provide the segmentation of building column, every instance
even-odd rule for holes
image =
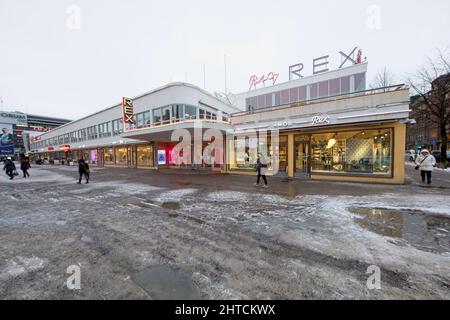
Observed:
[[[287,157],[288,157],[287,161],[288,165],[288,176],[290,177],[294,177],[295,171],[294,151],[294,133],[288,133],[288,152]]]
[[[399,122],[394,126],[394,147],[393,145],[394,152],[392,160],[394,168],[393,177],[397,183],[404,184],[405,178],[405,166],[404,155],[406,144],[406,125]]]

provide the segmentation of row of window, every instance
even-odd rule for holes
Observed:
[[[112,121],[103,123],[85,128],[62,135],[51,138],[37,142],[33,145],[33,149],[37,149],[52,146],[61,145],[91,140],[104,138],[112,136],[120,135],[123,131],[123,124],[122,119],[117,119]]]
[[[364,91],[366,87],[365,73],[333,79],[299,87],[288,89],[272,93],[251,97],[246,99],[246,105],[248,110],[252,110],[283,105],[309,100],[344,94],[353,92]]]
[[[130,128],[140,128],[150,126],[156,126],[164,124],[175,123],[180,121],[189,120],[201,119],[218,120],[218,116],[217,113],[210,111],[206,109],[184,104],[176,104],[153,109],[151,112],[147,111],[139,113],[134,116],[135,125],[130,125]],[[229,121],[229,115],[225,113],[222,113],[222,121]]]
[[[176,104],[157,108],[150,111],[141,112],[134,115],[135,124],[127,124],[127,129],[140,128],[165,124],[173,123],[185,120],[203,119],[218,120],[218,114],[204,108],[183,104]],[[119,135],[123,132],[123,123],[121,119],[106,122],[66,134],[34,143],[33,149],[38,149],[53,146],[80,142],[104,138]],[[222,113],[222,121],[228,122],[229,118],[228,113]]]

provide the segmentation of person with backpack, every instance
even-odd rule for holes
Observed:
[[[416,165],[415,169],[421,171],[421,174],[422,182],[425,183],[425,179],[427,180],[427,184],[431,184],[431,179],[432,173],[436,164],[436,160],[434,156],[430,154],[430,152],[426,149],[422,149],[420,154],[415,161]]]
[[[10,180],[13,180],[15,175],[16,167],[11,157],[8,157],[5,162],[3,170],[4,170],[6,174],[10,177]]]
[[[23,158],[20,163],[20,168],[23,173],[23,178],[31,177],[30,176],[28,172],[28,171],[31,167],[30,162],[28,158]]]
[[[78,184],[81,184],[82,178],[84,176],[85,176],[86,182],[87,185],[89,182],[89,165],[83,160],[85,159],[81,159],[78,161],[78,165],[79,179]]]
[[[267,164],[263,164],[261,160],[263,156],[262,153],[259,153],[258,156],[256,163],[256,169],[255,167],[257,174],[257,181],[254,186],[258,186],[260,181],[261,176],[262,177],[264,181],[264,187],[267,188],[268,186],[268,184],[265,172],[265,168],[267,168]]]

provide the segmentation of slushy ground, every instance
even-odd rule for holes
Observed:
[[[11,182],[4,173],[0,173],[0,299],[347,299],[450,299],[450,173],[443,170],[435,171],[433,186],[423,185],[413,166],[407,165],[407,184],[398,186],[308,181],[269,177],[270,188],[254,187],[254,176],[226,175],[192,171],[158,171],[92,167],[91,184],[76,184],[77,168],[64,166],[32,166],[30,180],[18,177]],[[69,276],[66,269],[74,264],[81,269],[81,290],[69,290],[65,284]],[[381,290],[367,288],[368,270],[373,264],[381,271]]]

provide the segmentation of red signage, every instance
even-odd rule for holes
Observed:
[[[52,130],[51,128],[36,127],[32,127],[33,131],[40,132],[48,132]]]
[[[122,104],[123,115],[123,119],[124,123],[133,124],[134,124],[133,111],[133,100],[129,98],[123,97]]]
[[[71,151],[71,149],[70,145],[63,145],[65,146],[61,146],[60,148],[63,152],[67,153]]]
[[[54,147],[48,147],[48,151],[54,151]]]
[[[270,72],[266,75],[261,75],[263,76],[259,77],[256,75],[252,75],[249,80],[250,87],[249,91],[250,90],[254,87],[256,90],[256,86],[261,83],[265,84],[266,81],[271,80],[273,85],[275,84],[279,76],[279,73]]]

